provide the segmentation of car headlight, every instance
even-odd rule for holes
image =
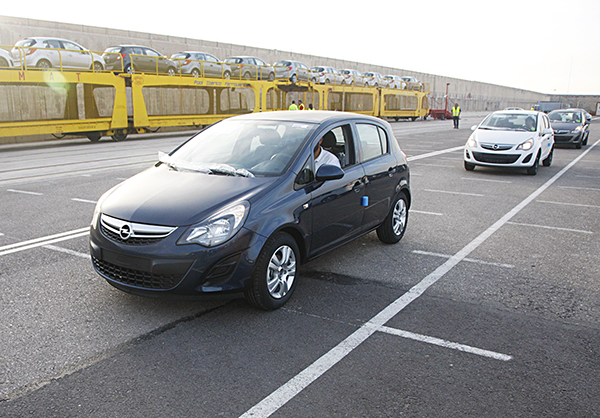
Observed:
[[[475,147],[477,146],[477,142],[472,135],[468,140],[467,142],[467,146],[470,147]]]
[[[529,150],[533,147],[534,143],[534,141],[532,137],[525,142],[519,145],[516,149],[519,150]]]
[[[577,126],[573,131],[572,129],[572,133],[577,133],[581,131],[582,130],[582,126]]]
[[[213,247],[221,244],[229,240],[240,230],[244,223],[250,207],[249,203],[244,201],[227,207],[211,216],[205,220],[188,228],[188,229],[177,242],[181,245],[186,244],[198,244],[207,247]]]
[[[113,191],[113,190],[117,188],[118,184],[117,184],[102,195],[98,200],[95,207],[92,218],[91,225],[94,229],[98,226],[98,219],[101,212],[101,207],[103,203],[106,199]]]

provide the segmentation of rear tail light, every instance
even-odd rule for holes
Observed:
[[[26,54],[27,56],[32,54],[38,49],[34,48],[32,49],[28,49],[27,53]]]
[[[288,66],[288,71],[291,71],[292,69],[291,65],[289,68]]]
[[[181,64],[183,65],[187,65],[191,63],[191,60],[186,60]]]

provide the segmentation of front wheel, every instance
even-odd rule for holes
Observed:
[[[540,155],[539,152],[532,166],[527,169],[527,174],[530,175],[536,175],[538,171],[540,158]]]
[[[408,217],[408,204],[406,195],[402,192],[396,200],[390,211],[381,225],[377,228],[376,232],[378,237],[383,243],[394,244],[398,242],[403,236],[406,229]]]
[[[47,60],[43,59],[39,61],[36,66],[39,68],[44,69],[48,69],[52,68],[52,66],[50,62]]]
[[[295,289],[297,282],[296,278],[300,260],[298,247],[294,239],[288,233],[280,232],[270,237],[265,244],[257,260],[255,269],[252,274],[250,288],[245,291],[245,297],[252,305],[265,310],[274,310],[283,306],[291,297]]]

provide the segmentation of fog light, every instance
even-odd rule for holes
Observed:
[[[528,163],[531,159],[533,154],[528,154],[524,160],[523,159],[523,163]]]

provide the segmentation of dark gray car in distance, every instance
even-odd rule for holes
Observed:
[[[106,69],[112,71],[119,72],[132,73],[136,72],[174,75],[177,71],[177,64],[159,52],[149,47],[137,45],[119,45],[121,46],[110,47],[105,50],[102,56],[106,64]]]
[[[408,165],[389,124],[377,118],[350,113],[325,111],[299,112],[280,111],[257,113],[228,118],[198,133],[169,154],[160,154],[157,164],[105,192],[96,205],[90,231],[90,247],[94,268],[112,285],[126,292],[151,297],[189,298],[244,295],[254,306],[269,310],[283,306],[295,290],[299,265],[374,230],[382,243],[397,243],[405,233],[411,201]],[[328,157],[330,163],[315,168],[316,149]]]
[[[561,109],[552,111],[548,115],[554,134],[555,144],[573,144],[578,149],[587,144],[589,135],[589,125],[591,121],[591,116],[587,112],[582,109]]]

